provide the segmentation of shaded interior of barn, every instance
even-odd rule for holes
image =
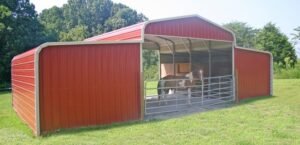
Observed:
[[[160,78],[161,78],[167,75],[172,75],[181,76],[186,74],[192,71],[196,76],[202,69],[204,77],[209,77],[231,75],[232,73],[232,49],[233,45],[232,42],[213,40],[198,39],[169,36],[162,36],[146,34],[145,37],[145,41],[143,44],[143,50],[146,51],[155,51],[155,52],[159,58],[158,65],[157,63]]]
[[[157,115],[161,115],[165,113],[175,112],[197,108],[201,108],[218,104],[229,102],[234,100],[233,90],[232,67],[232,59],[233,42],[225,41],[202,39],[188,38],[172,36],[164,36],[145,34],[145,41],[143,44],[143,51],[150,51],[155,52],[158,59],[156,66],[159,75],[158,80],[148,80],[144,75],[145,118],[150,118]],[[182,80],[189,83],[182,86],[179,85]],[[164,78],[171,76],[174,78],[167,80]],[[172,82],[175,84],[171,85],[160,85],[162,84],[173,84],[166,82]],[[158,83],[157,87],[152,84]],[[145,67],[143,71],[148,71]],[[147,55],[147,53],[143,53],[143,55]],[[161,94],[158,92],[164,92]]]

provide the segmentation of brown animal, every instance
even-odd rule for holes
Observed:
[[[175,92],[177,87],[182,87],[182,84],[180,83],[181,79],[188,79],[184,76],[180,76],[168,75],[160,79],[157,86],[158,100],[161,100],[161,98],[165,98],[165,95],[168,94],[169,91],[172,90]]]
[[[164,99],[166,94],[168,94],[170,90],[173,90],[175,94],[176,89],[180,88],[182,90],[190,90],[190,91],[195,88],[192,86],[195,86],[197,81],[199,82],[199,77],[198,73],[192,72],[189,73],[183,76],[180,76],[168,75],[160,79],[157,86],[158,100]]]

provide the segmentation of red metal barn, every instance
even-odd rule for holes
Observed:
[[[271,54],[250,49],[239,48],[235,44],[235,37],[232,32],[214,23],[196,15],[148,21],[124,28],[87,39],[83,42],[46,43],[38,47],[13,58],[12,63],[12,85],[13,107],[19,116],[26,122],[36,135],[42,134],[60,129],[108,124],[142,119],[150,115],[173,112],[174,107],[184,109],[192,105],[212,105],[216,103],[231,102],[240,99],[252,97],[272,95],[272,58]],[[143,76],[143,51],[154,51],[159,58],[158,67],[160,78],[171,75],[186,79],[185,75],[189,72],[200,72],[192,79],[201,84],[182,88],[175,88],[178,92],[188,90],[187,96],[178,98],[178,94],[165,97],[166,103],[160,103],[157,96],[149,98],[146,81]],[[169,104],[164,106],[160,104]]]

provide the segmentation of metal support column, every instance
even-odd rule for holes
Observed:
[[[171,40],[170,39],[159,36],[157,37],[161,39],[162,39],[171,43],[172,43],[172,48],[171,52],[172,50],[173,60],[173,72],[174,76],[176,76],[176,72],[175,57],[176,50],[175,46],[177,46],[174,44],[176,43]],[[169,47],[168,43],[167,46]]]
[[[190,67],[189,65],[190,68],[190,72],[192,72],[192,43],[190,39],[188,39],[189,45],[189,57],[190,55],[189,59],[190,63],[189,62]]]
[[[201,84],[201,105],[203,105],[204,97],[204,85],[203,72],[204,71],[200,70],[200,74]]]
[[[158,68],[159,74],[159,78],[161,78],[161,60],[160,49],[158,52]]]
[[[212,73],[211,69],[212,71],[211,66],[212,68],[211,62],[212,64],[211,59],[211,41],[207,42],[209,43],[208,46],[208,58],[209,56],[208,61],[208,66],[209,64],[208,73],[208,78],[209,76],[208,82],[209,86],[208,84],[208,89],[209,91],[208,92],[209,97],[211,93],[211,84],[210,86],[211,82],[211,78],[210,80],[211,76],[211,71]]]
[[[173,53],[172,51],[173,57],[173,75],[176,76],[176,70],[175,57],[176,50],[175,49],[175,45],[176,44],[172,43],[173,49]]]

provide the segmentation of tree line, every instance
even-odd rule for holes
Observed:
[[[261,50],[272,52],[274,64],[276,69],[286,69],[293,68],[297,62],[297,57],[295,48],[295,43],[289,41],[288,37],[283,33],[279,30],[281,29],[274,24],[270,22],[266,24],[263,28],[259,29],[254,28],[248,25],[247,23],[235,21],[230,23],[224,24],[223,26],[231,30],[235,33],[236,37],[236,41],[237,45],[243,47],[256,49]],[[296,28],[293,40],[300,39],[300,27]]]
[[[6,83],[10,84],[10,63],[13,56],[33,48],[45,42],[68,41],[80,41],[86,38],[141,22],[146,21],[147,17],[139,13],[125,5],[118,3],[114,3],[110,0],[70,0],[61,7],[54,7],[43,10],[39,15],[35,10],[35,6],[28,0],[1,0],[0,3],[0,84]],[[281,32],[279,28],[273,23],[269,23],[260,29],[256,29],[243,22],[231,22],[223,26],[233,31],[236,35],[238,45],[243,47],[256,48],[262,50],[269,51],[273,53],[275,66],[281,69],[293,68],[297,62],[296,51],[295,53],[294,44],[290,42],[287,36]],[[144,62],[145,69],[155,69],[154,65],[159,61],[155,56],[156,54],[150,51],[144,51]],[[293,35],[295,40],[300,40],[300,25]],[[149,71],[149,78],[153,77],[154,71]]]
[[[118,3],[114,3],[110,0],[68,0],[68,3],[59,8],[55,6],[49,9],[45,9],[39,15],[35,10],[35,6],[28,0],[1,0],[0,3],[0,84],[6,83],[10,84],[10,63],[13,56],[33,48],[45,42],[68,41],[80,41],[86,38],[123,27],[138,23],[148,19],[143,14],[139,13],[125,5]]]

